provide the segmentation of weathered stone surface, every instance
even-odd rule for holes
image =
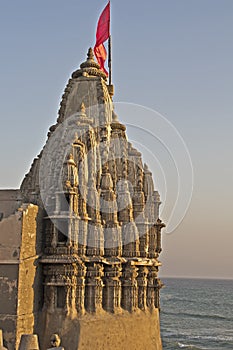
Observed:
[[[80,350],[86,350],[90,349],[101,350],[107,350],[111,349],[118,350],[161,350],[162,347],[160,335],[159,316],[158,310],[154,310],[153,313],[138,311],[132,314],[123,311],[119,314],[114,315],[104,312],[100,314],[88,315],[78,319],[71,319],[67,318],[60,323],[59,334],[62,340],[62,345],[65,349]],[[42,350],[47,348],[50,342],[50,334],[48,330],[44,329],[43,334],[43,339],[41,345]],[[47,319],[50,331],[58,330],[57,322],[51,314]]]
[[[20,190],[0,190],[0,221],[4,218],[8,217],[10,215],[14,214],[18,208],[21,204],[22,200],[22,194]]]
[[[19,256],[21,240],[21,225],[22,225],[20,212],[16,212],[16,213],[9,216],[10,217],[4,218],[0,223],[0,233],[1,231],[0,240],[0,264],[2,263],[6,264],[13,263],[17,263],[19,260]]]
[[[0,264],[0,293],[1,297],[0,318],[0,325],[4,330],[4,339],[6,344],[10,350],[17,348],[20,340],[21,334],[28,333],[33,333],[37,308],[38,301],[41,288],[41,281],[38,287],[39,277],[39,271],[37,262],[38,256],[36,255],[37,235],[37,227],[38,207],[32,204],[28,205],[25,204],[19,208],[17,212],[4,219],[0,222],[0,251],[1,255]]]

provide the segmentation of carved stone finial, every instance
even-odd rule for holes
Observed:
[[[118,121],[118,117],[114,110],[113,109],[112,115],[112,119],[114,122]]]
[[[100,68],[99,64],[95,61],[94,57],[94,53],[92,48],[90,47],[88,50],[87,57],[86,61],[81,64],[80,67],[81,69],[88,68],[94,68],[98,69]],[[89,70],[87,69],[83,71],[89,72]]]
[[[83,114],[85,114],[86,110],[85,104],[82,102],[80,106],[80,112]]]
[[[100,65],[95,61],[94,56],[93,49],[91,48],[89,48],[86,61],[81,64],[79,69],[72,74],[72,78],[77,78],[81,76],[95,76],[102,77],[106,82],[107,78],[107,75],[101,70],[100,69]]]
[[[76,114],[77,120],[77,125],[80,126],[81,124],[85,124],[85,125],[89,124],[89,125],[93,123],[93,119],[88,117],[88,115],[86,113],[86,107],[84,103],[85,102],[82,102],[79,107],[77,111],[77,116]],[[78,134],[76,131],[75,136],[75,140],[78,140]]]
[[[87,56],[88,60],[94,60],[94,56],[93,49],[90,47],[88,50]]]
[[[111,125],[112,129],[122,129],[120,130],[125,131],[126,129],[125,125],[121,124],[118,119],[118,117],[114,110],[112,112],[112,123]]]

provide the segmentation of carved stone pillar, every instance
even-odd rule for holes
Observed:
[[[84,314],[85,310],[84,302],[85,298],[85,281],[86,271],[86,267],[84,264],[80,264],[78,265],[77,278],[76,297],[76,308],[79,315],[80,315]]]
[[[71,300],[71,291],[72,289],[70,284],[66,284],[64,287],[65,295],[65,303],[64,310],[67,315],[69,311],[71,306],[70,304]]]
[[[74,217],[72,220],[72,224],[71,235],[72,244],[75,250],[77,251],[78,246],[79,226],[79,221],[78,217]]]
[[[151,258],[156,258],[158,255],[156,250],[157,246],[157,235],[156,228],[154,224],[150,224],[152,225],[149,225],[148,238],[149,236],[149,244],[148,257]]]
[[[87,196],[87,191],[86,186],[81,186],[80,184],[79,189],[78,201],[79,207],[79,214],[81,218],[86,218],[88,217],[87,212],[86,204]]]
[[[138,273],[137,275],[137,270],[136,266],[132,265],[126,264],[123,270],[122,277],[122,297],[121,304],[122,308],[130,312],[135,311],[133,310],[137,309],[138,303],[138,293],[137,280],[136,280]]]
[[[103,307],[106,311],[110,312],[114,312],[118,309],[120,308],[121,294],[121,283],[120,279],[121,273],[121,267],[118,263],[118,265],[105,265],[104,278],[103,300]]]
[[[147,300],[146,302],[147,292],[147,282],[148,268],[144,266],[139,266],[137,281],[138,287],[138,306],[141,310],[145,310],[147,306]]]
[[[148,273],[147,295],[147,305],[151,310],[155,308],[157,304],[157,290],[158,284],[157,282],[158,266],[153,265],[148,268],[149,272]]]
[[[94,263],[88,263],[86,277],[85,298],[85,309],[89,312],[96,312],[102,308],[102,295],[103,283],[102,279],[103,275],[103,268],[102,264]]]
[[[157,278],[157,279],[156,283],[157,282],[155,294],[155,308],[158,308],[160,311],[160,290],[163,286],[163,284],[159,278]]]
[[[73,275],[72,278],[72,283],[70,287],[69,300],[69,311],[71,315],[77,315],[76,303],[77,287],[77,279],[76,275]]]
[[[75,189],[75,193],[73,197],[73,206],[72,204],[73,208],[73,212],[77,215],[79,214],[78,201],[78,193],[77,189]]]

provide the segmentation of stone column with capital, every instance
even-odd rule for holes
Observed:
[[[84,306],[85,296],[85,285],[86,267],[84,263],[78,265],[77,277],[77,281],[76,284],[77,285],[76,290],[76,308],[79,315],[80,315],[84,314],[85,310],[85,304]]]
[[[137,278],[138,274],[137,272],[138,270],[136,266],[127,263],[123,269],[122,276],[122,297],[121,304],[122,308],[130,312],[132,312],[136,310],[138,306],[138,291]]]
[[[153,265],[149,267],[148,266],[148,271],[147,294],[147,305],[150,310],[152,310],[156,307],[157,301],[157,294],[158,280],[157,282],[158,276],[158,267],[159,266]]]
[[[141,310],[145,310],[147,307],[147,282],[148,268],[145,266],[138,266],[138,275],[137,279],[138,291],[138,306]]]
[[[87,266],[86,280],[85,291],[85,310],[91,313],[96,312],[101,309],[102,309],[102,299],[103,283],[102,278],[104,274],[103,272],[103,268],[102,264],[96,263],[88,263]]]
[[[121,283],[120,279],[121,273],[121,264],[117,264],[113,265],[105,265],[104,273],[104,277],[103,282],[104,280],[103,297],[103,308],[107,311],[113,313],[120,309],[121,293]]]

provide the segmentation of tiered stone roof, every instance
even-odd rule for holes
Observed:
[[[154,188],[152,174],[143,163],[141,155],[127,139],[125,126],[119,122],[111,99],[112,89],[108,87],[105,75],[94,60],[93,53],[89,48],[87,59],[72,76],[68,83],[63,96],[56,125],[50,128],[46,145],[38,158],[34,160],[32,167],[22,183],[21,190],[27,200],[38,205],[44,212],[44,228],[43,233],[44,247],[40,262],[43,267],[43,276],[45,288],[44,313],[63,308],[64,315],[71,314],[81,315],[87,312],[97,312],[102,309],[112,313],[121,310],[133,311],[138,309],[145,310],[159,307],[159,291],[161,284],[157,276],[159,264],[158,257],[161,250],[161,230],[164,225],[159,218],[160,196]]]

